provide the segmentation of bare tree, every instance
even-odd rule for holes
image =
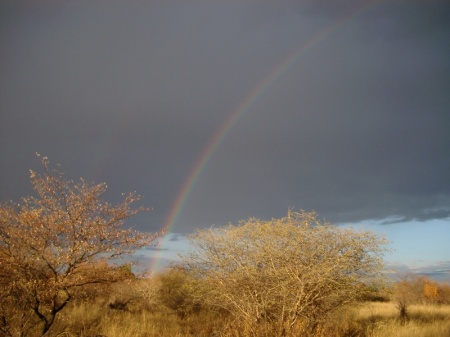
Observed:
[[[121,203],[112,205],[104,201],[101,197],[108,187],[104,184],[89,184],[81,179],[78,183],[64,179],[59,170],[50,170],[47,158],[43,157],[42,162],[45,174],[41,175],[31,171],[31,181],[37,196],[24,197],[20,204],[7,203],[0,206],[0,336],[30,336],[45,335],[54,322],[57,315],[77,293],[78,289],[89,285],[114,282],[127,277],[126,269],[112,266],[108,261],[133,252],[138,248],[154,243],[161,233],[141,233],[130,228],[123,228],[125,220],[146,209],[139,207],[133,209],[132,205],[140,198],[135,194],[126,195]]]
[[[443,299],[441,295],[442,295],[445,288],[445,284],[440,284],[422,275],[416,275],[409,272],[398,274],[398,281],[394,284],[393,291],[393,299],[396,303],[399,314],[400,321],[404,323],[409,318],[408,311],[408,307],[413,304],[433,304],[441,302],[441,304]]]
[[[384,279],[381,274],[382,262],[386,241],[371,232],[333,226],[327,223],[321,223],[314,212],[302,212],[289,212],[287,217],[265,221],[253,218],[241,222],[236,226],[230,224],[224,227],[199,230],[190,237],[194,249],[183,257],[183,262],[186,268],[207,283],[209,305],[220,307],[230,312],[241,323],[240,330],[245,332],[242,336],[252,336],[261,335],[262,328],[268,336],[288,336],[295,326],[306,325],[312,328],[336,309],[356,299],[369,289],[375,289],[383,284]]]

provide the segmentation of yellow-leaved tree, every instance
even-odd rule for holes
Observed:
[[[31,182],[37,195],[23,198],[19,204],[6,203],[0,206],[0,336],[44,336],[52,326],[59,312],[79,293],[79,289],[91,285],[114,282],[128,276],[123,267],[113,265],[107,262],[120,256],[134,252],[137,248],[153,244],[162,233],[142,233],[124,226],[125,220],[146,209],[132,206],[140,197],[133,193],[125,196],[121,203],[113,205],[103,200],[102,195],[106,190],[106,184],[89,184],[82,180],[76,183],[63,179],[63,175],[57,170],[50,170],[47,157],[41,159],[44,170],[42,175],[31,171]]]
[[[231,329],[240,330],[242,336],[297,336],[302,328],[313,333],[331,313],[344,305],[361,297],[365,292],[376,289],[383,285],[384,278],[381,273],[386,241],[372,232],[340,227],[319,221],[315,212],[289,212],[286,217],[266,221],[252,218],[235,225],[199,230],[191,236],[192,251],[183,257],[184,268],[204,283],[204,300],[207,305],[225,310],[234,316]]]

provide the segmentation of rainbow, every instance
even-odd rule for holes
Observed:
[[[352,19],[368,11],[376,5],[382,3],[379,1],[365,1],[362,5],[327,25],[322,29],[314,34],[304,43],[295,49],[266,75],[261,82],[256,85],[245,97],[232,112],[225,121],[214,134],[212,138],[200,155],[189,173],[170,208],[163,228],[166,234],[169,234],[177,223],[182,212],[187,199],[213,155],[233,127],[241,118],[258,100],[271,85],[287,71],[300,57],[331,35],[331,33],[341,27]],[[158,270],[160,257],[158,253],[153,257],[150,266],[150,270]],[[166,237],[160,243],[161,248],[164,245]]]

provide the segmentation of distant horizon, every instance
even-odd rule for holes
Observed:
[[[373,232],[380,236],[385,237],[391,243],[387,246],[391,249],[391,252],[386,253],[384,259],[385,265],[384,274],[394,281],[406,273],[410,273],[419,276],[425,276],[439,282],[450,283],[450,263],[447,261],[437,261],[426,259],[418,259],[420,256],[413,256],[413,259],[405,259],[402,249],[403,243],[397,246],[395,242],[389,240],[389,236],[379,230],[376,230],[377,225],[369,225],[353,224],[349,225],[358,230],[368,230]],[[142,270],[154,268],[153,272],[158,273],[166,269],[172,263],[176,263],[180,261],[176,254],[184,254],[188,251],[190,246],[184,234],[178,233],[169,233],[167,236],[159,241],[164,244],[157,247],[153,247],[148,249],[141,249],[134,254],[141,264],[138,268]],[[440,242],[435,243],[439,245],[445,246],[445,235]],[[450,219],[446,219],[442,225],[448,227]],[[388,225],[381,225],[383,227]]]

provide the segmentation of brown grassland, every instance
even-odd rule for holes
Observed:
[[[132,287],[123,284],[115,287],[108,297],[98,297],[93,301],[83,301],[76,303],[71,303],[69,308],[60,316],[48,335],[50,337],[186,337],[190,336],[205,337],[219,336],[224,337],[269,337],[270,333],[254,335],[247,331],[237,328],[233,329],[233,322],[231,317],[223,313],[203,309],[183,315],[157,300],[152,295],[131,300],[125,294],[131,294]],[[450,336],[450,304],[409,304],[408,309],[408,315],[406,319],[400,319],[399,314],[398,303],[393,299],[382,302],[372,301],[363,301],[348,307],[344,307],[334,313],[327,321],[320,324],[313,334],[304,330],[300,322],[295,330],[285,337],[303,336],[326,337],[330,336],[339,337],[441,337]]]
[[[223,323],[219,317],[207,313],[203,313],[183,319],[179,318],[174,311],[169,309],[154,311],[131,312],[114,310],[97,304],[78,304],[71,307],[69,311],[61,317],[53,331],[52,336],[71,337],[92,337],[96,336],[119,337],[144,337],[231,336],[244,336],[241,331],[220,331]],[[353,307],[346,308],[335,313],[334,317],[316,332],[315,336],[356,337],[441,337],[450,336],[450,305],[412,305],[410,311],[410,319],[402,323],[398,318],[398,311],[395,303],[365,302]],[[299,331],[297,336],[302,336],[303,332]]]

